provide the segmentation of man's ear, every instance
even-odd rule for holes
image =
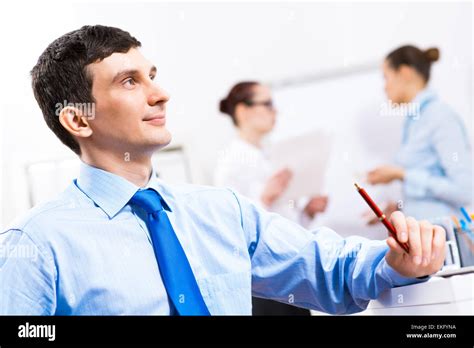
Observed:
[[[59,120],[62,125],[68,132],[77,137],[81,137],[83,138],[91,136],[93,132],[90,126],[88,117],[82,115],[82,111],[77,108],[71,106],[67,106],[62,109],[59,115]]]

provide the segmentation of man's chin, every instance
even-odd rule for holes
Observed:
[[[152,146],[155,152],[165,147],[171,143],[172,137],[171,133],[167,130],[158,136],[155,137],[152,142]]]

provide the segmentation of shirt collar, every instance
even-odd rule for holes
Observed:
[[[416,94],[415,98],[411,102],[416,103],[419,105],[420,112],[426,104],[426,103],[432,99],[436,98],[436,93],[432,90],[429,88],[425,88]]]
[[[157,177],[156,172],[153,167],[149,181],[145,187],[141,188],[120,176],[87,164],[81,161],[79,177],[76,182],[77,187],[106,213],[112,219],[129,201],[138,190],[152,188],[161,195],[164,209],[171,211],[169,204],[172,198],[169,191],[164,188],[161,182]]]

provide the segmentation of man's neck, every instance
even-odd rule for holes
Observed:
[[[149,181],[152,170],[151,157],[149,156],[135,157],[131,155],[127,156],[108,153],[99,155],[88,152],[83,152],[81,155],[81,160],[87,164],[114,174],[120,176],[139,187],[144,187]]]

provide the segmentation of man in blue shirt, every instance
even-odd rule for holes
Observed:
[[[400,241],[410,243],[410,254],[405,253],[392,237],[385,241],[370,241],[360,237],[342,238],[325,226],[311,232],[276,214],[264,211],[248,200],[227,189],[191,185],[175,186],[159,180],[152,170],[151,154],[170,143],[171,136],[166,127],[165,105],[170,97],[155,83],[156,68],[139,52],[140,43],[128,33],[116,28],[100,26],[85,26],[54,41],[40,57],[32,72],[33,90],[48,125],[56,135],[80,157],[82,164],[79,176],[59,197],[30,211],[0,234],[3,256],[0,260],[0,314],[76,315],[155,314],[251,314],[251,295],[333,313],[350,313],[362,310],[385,289],[421,281],[418,277],[430,275],[439,270],[444,260],[445,232],[441,227],[407,218],[400,211],[391,216]],[[64,101],[68,102],[58,110],[56,104]],[[79,107],[93,102],[93,107]]]

